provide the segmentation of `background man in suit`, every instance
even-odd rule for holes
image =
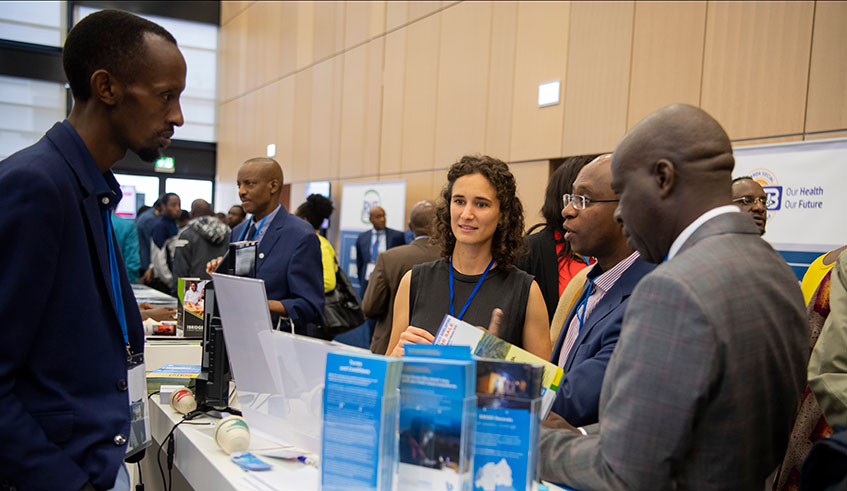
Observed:
[[[310,225],[306,222],[289,213],[280,203],[280,194],[283,184],[283,176],[281,168],[275,160],[268,158],[255,158],[247,161],[240,167],[237,176],[238,193],[244,209],[253,216],[232,229],[231,241],[258,240],[258,253],[256,269],[256,277],[264,280],[272,319],[275,324],[279,315],[290,318],[298,334],[314,335],[317,324],[321,322],[324,303],[323,273],[319,240]],[[218,258],[207,265],[207,272],[212,273],[223,258]],[[284,324],[281,329],[289,330]]]
[[[362,233],[358,236],[356,244],[356,257],[360,297],[364,297],[370,277],[375,267],[378,254],[391,248],[406,244],[403,232],[386,227],[386,217],[384,209],[378,205],[370,209],[369,216],[373,229]],[[369,339],[373,338],[376,322],[374,318],[368,318],[369,334]]]
[[[796,278],[782,258],[760,236],[753,222],[731,203],[730,181],[734,162],[730,140],[717,122],[697,107],[673,104],[649,116],[633,128],[613,152],[612,187],[621,197],[616,213],[630,244],[647,262],[664,262],[639,282],[630,299],[617,345],[609,362],[600,397],[599,423],[579,431],[543,428],[540,433],[541,477],[579,489],[760,489],[783,456],[799,396],[804,388],[808,341],[805,312]]]
[[[401,279],[414,265],[436,260],[440,257],[440,248],[428,241],[435,213],[435,205],[430,201],[422,201],[414,205],[411,211],[409,227],[415,233],[415,240],[409,244],[391,249],[379,255],[362,302],[363,312],[367,317],[377,319],[371,346],[371,351],[378,354],[385,354],[391,333],[393,315],[394,299]]]
[[[0,207],[16,211],[0,214],[0,257],[5,258],[0,290],[0,486],[23,489],[129,489],[128,475],[123,464],[130,432],[130,410],[128,394],[128,352],[143,353],[144,334],[139,313],[110,224],[110,215],[123,195],[110,169],[129,149],[150,163],[170,141],[174,127],[184,124],[179,99],[185,86],[186,64],[172,35],[156,24],[124,12],[104,9],[81,20],[68,34],[63,52],[63,64],[75,102],[67,120],[53,126],[40,141],[0,162]],[[76,316],[73,326],[61,321],[71,312]]]
[[[764,235],[766,226],[767,216],[767,195],[761,185],[749,176],[742,176],[732,180],[732,201],[744,212],[750,215],[760,230],[760,235]]]
[[[552,410],[574,425],[583,426],[597,422],[600,391],[607,364],[617,342],[624,313],[629,297],[637,282],[655,267],[639,258],[639,254],[629,247],[622,233],[622,226],[613,217],[617,197],[611,188],[611,153],[599,157],[582,168],[573,184],[573,194],[565,195],[565,206],[563,210],[565,237],[575,253],[596,258],[596,263],[591,267],[582,291],[571,309],[566,311],[571,299],[564,299],[558,316],[552,321],[563,325],[550,361],[566,370],[564,375]]]

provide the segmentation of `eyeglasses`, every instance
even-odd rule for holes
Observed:
[[[587,198],[586,196],[573,194],[564,194],[562,198],[563,198],[563,204],[565,208],[570,204],[573,204],[574,208],[578,210],[584,209],[590,204],[595,203],[618,202],[620,200],[596,200]]]
[[[752,196],[747,195],[731,200],[735,203],[739,203],[748,206],[752,205],[757,202],[761,203],[765,207],[767,207],[768,201],[768,197],[766,196],[756,198]]]

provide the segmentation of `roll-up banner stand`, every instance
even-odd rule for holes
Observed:
[[[357,291],[360,287],[356,263],[356,241],[359,234],[372,228],[369,218],[371,207],[380,206],[385,210],[387,227],[402,231],[406,229],[405,201],[406,197],[406,180],[348,183],[343,184],[341,200],[341,216],[339,230],[339,248],[337,252],[339,267],[342,267]],[[369,344],[369,334],[366,324],[354,330],[337,337],[338,341],[353,345],[367,348]]]
[[[749,176],[761,184],[768,196],[766,234],[762,237],[783,255],[800,280],[812,261],[821,254],[847,244],[847,161],[847,139],[832,139],[734,148],[735,164],[734,177]]]

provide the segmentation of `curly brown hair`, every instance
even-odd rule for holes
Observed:
[[[450,167],[447,174],[448,182],[441,192],[441,199],[436,210],[435,231],[433,238],[441,247],[443,258],[451,257],[457,241],[452,231],[450,207],[453,185],[458,178],[466,175],[479,174],[486,178],[495,190],[500,207],[501,219],[492,238],[491,253],[498,266],[504,269],[510,268],[524,245],[524,218],[523,207],[516,193],[516,182],[506,163],[495,158],[484,155],[480,156],[464,156]]]

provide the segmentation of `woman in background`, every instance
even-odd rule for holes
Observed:
[[[535,277],[545,302],[549,322],[551,322],[561,296],[571,279],[589,264],[585,258],[572,252],[570,245],[564,238],[562,213],[563,205],[563,195],[571,193],[573,182],[584,165],[592,161],[597,155],[567,157],[550,177],[546,190],[544,203],[540,212],[546,222],[534,225],[527,233],[527,254],[521,257],[517,266]],[[540,232],[532,233],[540,228]]]
[[[396,297],[392,333],[387,353],[393,356],[402,356],[404,343],[432,343],[445,314],[449,314],[473,325],[488,326],[495,308],[502,310],[502,320],[497,333],[498,337],[548,360],[552,351],[548,331],[548,324],[543,297],[532,277],[514,266],[515,257],[522,248],[524,223],[522,205],[516,194],[515,179],[504,162],[487,156],[466,156],[449,168],[447,185],[442,192],[442,200],[437,209],[434,239],[440,243],[443,257],[436,261],[415,266],[401,280]]]
[[[315,194],[308,196],[306,202],[302,203],[295,211],[296,216],[310,223],[314,229],[320,242],[325,293],[332,291],[336,286],[336,276],[337,264],[334,250],[330,242],[319,233],[324,220],[329,218],[334,210],[332,202],[327,198],[321,195]]]

